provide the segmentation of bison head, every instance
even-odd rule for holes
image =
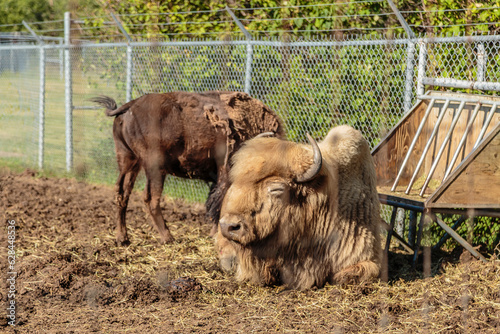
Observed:
[[[379,205],[375,182],[375,173],[368,145],[359,132],[349,127],[341,127],[333,129],[319,146],[308,134],[309,146],[274,138],[259,138],[248,141],[233,157],[230,174],[231,184],[223,200],[219,230],[216,241],[223,269],[236,269],[238,280],[246,280],[261,284],[283,283],[293,288],[304,288],[323,285],[327,282],[340,282],[343,276],[366,279],[377,275],[380,267],[379,220]]]
[[[270,237],[279,232],[278,228],[287,217],[288,207],[301,205],[300,200],[304,198],[300,193],[300,184],[311,181],[319,174],[322,164],[321,152],[316,142],[307,134],[313,152],[303,146],[277,139],[255,140],[245,148],[245,153],[235,156],[232,176],[232,185],[229,189],[222,206],[223,214],[220,223],[221,234],[226,238],[242,245],[258,242]]]

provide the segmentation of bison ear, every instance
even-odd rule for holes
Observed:
[[[268,194],[272,196],[277,197],[281,196],[285,191],[286,188],[284,183],[281,183],[275,182],[270,184],[269,184],[267,188]]]

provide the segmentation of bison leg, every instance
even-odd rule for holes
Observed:
[[[217,183],[213,183],[210,190],[207,200],[205,204],[206,210],[206,216],[207,220],[213,225],[210,232],[210,236],[214,236],[217,232],[218,227],[218,223],[220,216],[220,210],[224,194],[222,194],[222,190],[221,186]]]
[[[152,224],[159,234],[162,243],[169,243],[175,241],[164,221],[161,211],[160,203],[162,194],[165,177],[165,174],[158,169],[146,169],[147,182],[145,188],[144,199],[146,206],[149,211],[152,220]]]
[[[214,236],[217,232],[219,219],[220,219],[220,213],[222,202],[227,191],[229,187],[229,183],[227,180],[228,176],[227,175],[228,173],[225,166],[220,168],[218,172],[217,181],[213,183],[208,196],[206,203],[207,220],[212,223],[212,227],[210,232],[210,236]]]
[[[116,228],[116,241],[118,245],[126,245],[130,244],[126,228],[126,214],[129,198],[134,186],[135,181],[140,169],[140,165],[136,159],[129,155],[118,155],[118,162],[120,173],[116,185],[116,201],[118,209],[117,211]]]
[[[371,280],[379,276],[380,270],[380,265],[372,261],[363,261],[348,267],[335,274],[333,278],[333,283],[346,284],[354,284],[362,282]]]

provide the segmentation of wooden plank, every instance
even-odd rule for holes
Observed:
[[[477,208],[500,209],[500,123],[497,123],[495,129],[490,132],[476,150],[467,156],[457,168],[426,202],[426,206],[432,208],[442,208],[446,207],[453,208]]]
[[[422,101],[414,106],[410,111],[374,149],[372,152],[377,175],[377,184],[380,186],[392,186],[401,165],[406,155],[417,130],[420,122],[428,105],[428,101]],[[400,180],[401,185],[408,183],[415,168],[417,160],[413,157],[409,162]],[[422,151],[425,141],[419,140],[412,155],[414,157]],[[427,136],[425,129],[421,137]]]
[[[386,193],[386,188],[392,186],[428,105],[429,100],[424,100],[415,105],[377,146],[373,149],[372,153],[377,175],[377,184],[379,192]],[[463,111],[452,133],[450,140],[447,144],[424,195],[423,200],[435,192],[441,184],[445,171],[457,148],[475,108],[476,104],[472,103],[466,103]],[[436,136],[426,156],[422,167],[418,174],[409,196],[417,196],[425,180],[441,146],[447,134],[454,116],[458,109],[460,102],[451,102],[445,114]],[[404,192],[414,172],[416,165],[429,138],[444,103],[442,100],[438,100],[432,110],[401,177],[396,192]],[[454,166],[455,169],[465,157],[470,153],[482,127],[491,109],[491,105],[487,104],[481,107],[471,129],[467,135],[467,139]],[[496,102],[500,101],[500,97],[494,97],[470,94],[443,92],[429,92],[427,95],[453,99],[455,97]],[[488,132],[500,121],[500,108],[498,108],[488,128]]]

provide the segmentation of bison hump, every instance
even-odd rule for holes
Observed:
[[[231,131],[238,136],[240,140],[248,140],[263,132],[273,132],[283,138],[284,132],[280,119],[272,110],[259,100],[253,98],[248,94],[241,92],[234,92],[230,93],[221,94],[221,100],[227,113],[228,118],[230,122]]]

